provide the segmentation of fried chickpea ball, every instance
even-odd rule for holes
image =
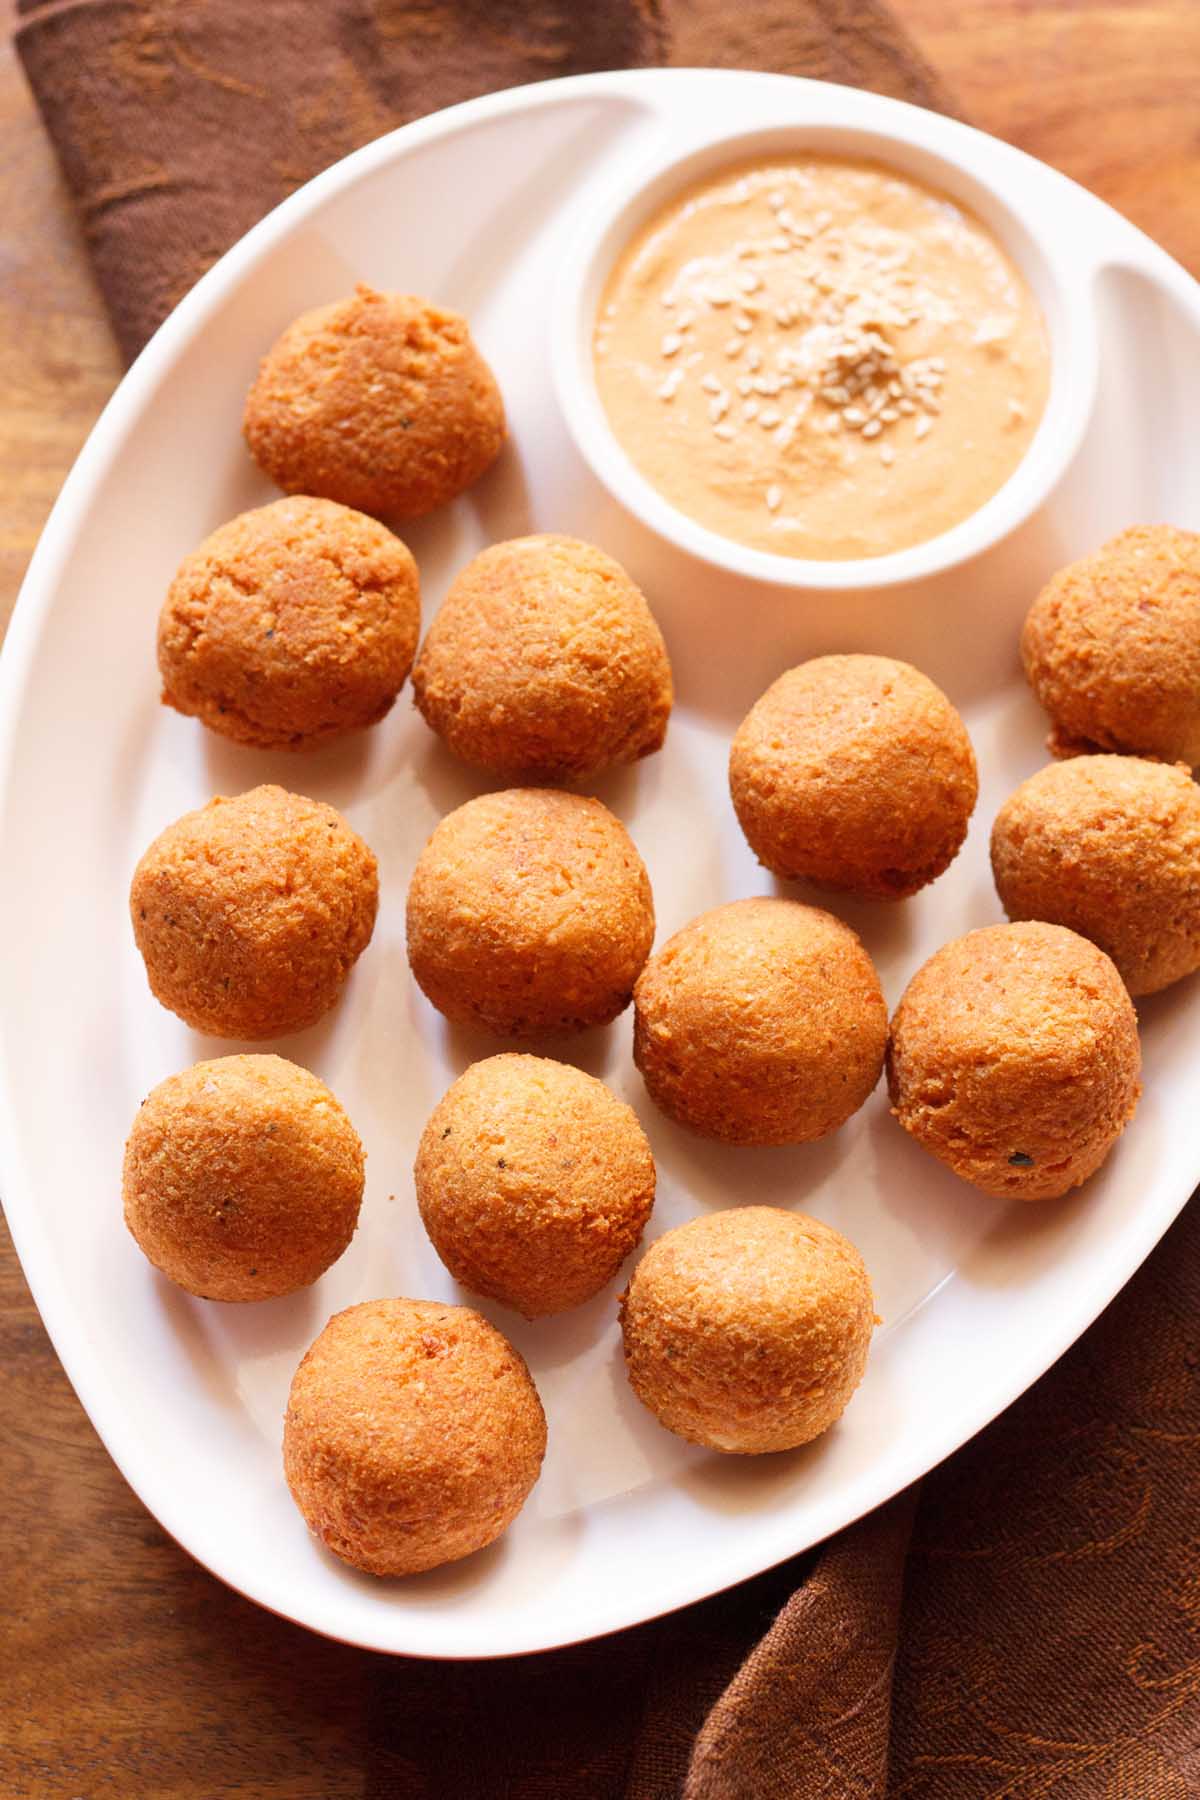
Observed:
[[[149,1260],[180,1287],[201,1298],[238,1302],[289,1294],[312,1283],[341,1256],[355,1232],[364,1185],[364,1155],[356,1132],[331,1091],[310,1072],[275,1055],[240,1055],[202,1062],[160,1083],[142,1104],[125,1147],[123,1182],[125,1224]]]
[[[887,1033],[886,1007],[873,964],[853,930],[826,912],[788,899],[763,897],[736,901],[703,913],[675,934],[647,964],[635,988],[634,1059],[656,1104],[671,1118],[705,1136],[739,1144],[783,1145],[810,1141],[837,1129],[865,1102],[881,1074]]]
[[[620,1306],[626,1369],[634,1392],[667,1429],[690,1441],[720,1451],[752,1455],[790,1449],[811,1441],[839,1418],[863,1377],[875,1316],[870,1283],[860,1253],[842,1234],[813,1218],[766,1206],[744,1206],[699,1217],[666,1233],[640,1258]]]
[[[500,452],[506,431],[503,403],[490,368],[476,349],[465,319],[414,295],[380,292],[360,283],[352,295],[302,314],[268,350],[246,400],[243,425],[246,442],[257,463],[286,493],[318,495],[368,513],[401,518],[419,517],[452,500],[484,473]]]
[[[433,1245],[453,1276],[475,1292],[502,1301],[530,1318],[563,1311],[590,1298],[607,1285],[640,1238],[654,1202],[656,1165],[635,1113],[598,1080],[571,1066],[531,1055],[503,1054],[473,1064],[452,1086],[432,1114],[421,1139],[414,1171],[418,1208]]]
[[[465,762],[512,776],[563,780],[588,777],[615,764],[631,762],[661,748],[673,699],[671,671],[662,635],[641,593],[618,563],[598,549],[575,538],[540,534],[494,545],[477,556],[455,580],[428,632],[412,676],[415,701],[427,723]]]
[[[1048,766],[1024,782],[1001,808],[992,831],[991,858],[998,894],[1011,920],[1040,919],[1067,927],[1094,942],[1111,957],[1132,995],[1154,993],[1200,968],[1200,793],[1187,768],[1127,756],[1091,755]]]
[[[470,1308],[396,1297],[362,1303],[333,1316],[304,1356],[291,1385],[284,1426],[283,1457],[287,1485],[310,1529],[329,1551],[360,1570],[383,1577],[412,1574],[463,1558],[493,1542],[510,1526],[537,1480],[546,1447],[546,1423],[540,1400],[524,1360],[492,1325]]]
[[[1200,762],[1200,534],[1163,525],[1131,527],[1053,577],[1034,602],[1021,633],[1021,653],[1027,680],[1053,723],[1048,747],[1056,757],[1098,750],[1150,756],[1194,766]]]
[[[163,702],[239,743],[264,748],[306,749],[374,724],[389,711],[412,666],[421,621],[416,563],[403,543],[373,519],[327,500],[295,496],[242,514],[217,529],[180,565],[160,613],[157,645]]]
[[[905,1130],[956,1174],[989,1194],[1032,1201],[1059,1197],[1097,1171],[1135,1111],[1140,1092],[1140,1049],[1133,1005],[1112,961],[1092,943],[1058,924],[1024,922],[977,929],[941,948],[912,978],[893,1019],[888,1054],[888,1077],[893,1113]]]
[[[195,1029],[218,1036],[256,1040],[298,1031],[317,1022],[337,1001],[351,968],[371,938],[378,904],[377,863],[372,852],[333,807],[266,784],[234,798],[218,797],[167,827],[152,843],[135,868],[129,900],[134,934],[155,998]]]
[[[414,978],[431,1003],[449,1019],[513,1038],[573,1032],[612,1021],[628,1004],[654,937],[654,911],[649,881],[642,861],[621,823],[598,801],[557,790],[515,789],[474,798],[444,818],[421,853],[410,883],[407,908],[408,955]]]
[[[961,848],[978,793],[974,753],[960,716],[940,689],[911,665],[876,655],[835,655],[812,659],[784,673],[751,709],[734,738],[729,765],[731,795],[740,824],[759,861],[777,875],[874,898],[897,899],[910,895],[942,874]]]

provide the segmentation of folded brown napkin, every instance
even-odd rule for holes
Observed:
[[[590,1646],[505,1664],[452,1665],[362,1657],[366,1721],[364,1800],[617,1800],[1042,1800],[1185,1800],[1200,1793],[1200,1343],[1200,1212],[1193,1206],[1096,1327],[1002,1418],[921,1485],[812,1553],[683,1613]],[[752,66],[843,80],[945,108],[948,97],[882,6],[867,0],[239,0],[20,0],[19,50],[76,198],[115,329],[130,355],[213,258],[277,200],[329,161],[408,118],[488,90],[545,77],[631,64]],[[130,1773],[129,1793],[153,1791],[153,1761]],[[244,1792],[281,1792],[250,1765]],[[278,1679],[295,1684],[302,1651]],[[253,1670],[260,1696],[270,1674]]]

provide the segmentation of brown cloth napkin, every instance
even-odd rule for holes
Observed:
[[[913,1490],[812,1553],[687,1611],[608,1640],[541,1657],[479,1666],[362,1658],[368,1690],[364,1800],[854,1800],[1180,1800],[1200,1795],[1200,1214],[1193,1206],[1118,1300],[1061,1363],[987,1431]],[[213,258],[276,201],[322,166],[405,119],[488,90],[545,77],[629,64],[752,66],[841,80],[946,108],[947,95],[876,0],[189,0],[21,0],[20,52],[79,207],[115,328],[130,355]],[[283,1680],[303,1678],[299,1644]]]

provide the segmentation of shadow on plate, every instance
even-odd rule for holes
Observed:
[[[519,448],[514,438],[509,436],[497,460],[466,493],[465,500],[475,512],[485,543],[491,544],[531,534],[535,530],[529,486]]]
[[[682,1471],[686,1471],[702,1452],[667,1430],[638,1398],[630,1385],[626,1371],[622,1341],[618,1331],[615,1336],[607,1367],[613,1411],[610,1417],[627,1443],[621,1458],[637,1469],[638,1478],[629,1480],[624,1492],[634,1491],[652,1481],[666,1478],[673,1479]]]
[[[339,1000],[316,1024],[302,1030],[260,1040],[240,1040],[196,1032],[190,1033],[194,1051],[192,1061],[197,1062],[235,1055],[278,1055],[304,1068],[319,1071],[324,1055],[338,1028],[337,1013],[343,1001]],[[354,971],[348,980],[354,981]]]
[[[807,881],[792,881],[772,876],[772,892],[774,896],[798,901],[806,905],[832,913],[855,931],[874,962],[901,956],[909,949],[914,933],[913,901],[920,895],[897,901],[864,899],[851,894],[825,889]]]
[[[581,1032],[547,1035],[518,1040],[494,1035],[484,1031],[439,1018],[437,1022],[446,1059],[461,1073],[473,1063],[498,1054],[526,1054],[571,1064],[601,1079],[612,1061],[615,1049],[615,1033],[621,1020]],[[414,997],[424,1005],[429,1006],[417,990]]]
[[[709,1509],[731,1516],[773,1509],[783,1504],[793,1504],[809,1481],[820,1478],[821,1464],[827,1459],[839,1427],[837,1423],[815,1440],[795,1449],[752,1456],[699,1451],[696,1462],[677,1477],[680,1486]]]
[[[241,1409],[236,1368],[245,1362],[291,1352],[297,1361],[326,1321],[328,1306],[322,1303],[319,1282],[293,1295],[258,1302],[234,1303],[201,1300],[176,1287],[164,1276],[156,1274],[156,1290],[162,1313],[210,1396],[226,1408]]]
[[[414,749],[409,766],[411,777],[427,796],[440,818],[482,794],[522,787],[569,791],[598,799],[617,816],[626,820],[639,801],[644,802],[656,789],[656,757],[607,769],[597,775],[576,781],[537,779],[518,774],[507,775],[469,765],[455,757],[433,732],[423,728],[423,741]]]
[[[189,719],[191,727],[202,734],[205,767],[212,794],[237,795],[263,784],[273,784],[344,810],[370,793],[366,778],[375,732],[387,730],[387,721],[314,750],[270,751],[241,745]],[[383,773],[384,785],[390,772]]]
[[[717,1209],[753,1204],[793,1207],[829,1181],[850,1149],[850,1140],[839,1131],[810,1144],[779,1147],[737,1146],[704,1138],[675,1123],[657,1110],[644,1088],[631,1101],[651,1143],[659,1173],[701,1205]]]
[[[312,1532],[308,1533],[312,1551],[332,1574],[359,1589],[373,1600],[417,1601],[446,1606],[458,1601],[470,1601],[480,1584],[496,1579],[509,1554],[506,1534],[491,1544],[456,1562],[418,1574],[404,1576],[380,1577],[358,1569],[333,1554]]]
[[[505,1304],[479,1295],[455,1282],[457,1303],[474,1308],[489,1320],[539,1372],[567,1366],[591,1349],[614,1325],[617,1315],[617,1298],[624,1287],[638,1251],[634,1252],[610,1283],[592,1299],[565,1312],[530,1320]]]

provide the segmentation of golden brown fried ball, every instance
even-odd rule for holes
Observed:
[[[315,1023],[337,1000],[352,966],[371,938],[378,904],[377,863],[371,851],[333,807],[266,784],[234,798],[218,797],[167,827],[147,849],[134,872],[129,901],[134,932],[155,998],[194,1028],[217,1036],[256,1040],[297,1031]]]
[[[1200,534],[1167,526],[1138,526],[1122,532],[1097,551],[1066,567],[1047,584],[1032,606],[1022,632],[1021,653],[1028,682],[1053,723],[1048,747],[1059,757],[1098,750],[1153,756],[1194,766],[1200,762]]]
[[[1101,1165],[1135,1110],[1140,1093],[1140,1054],[1135,1009],[1112,961],[1095,945],[1057,924],[1024,922],[977,929],[943,947],[912,978],[893,1019],[888,1055],[888,1077],[893,1113],[907,1132],[958,1175],[989,1194],[1026,1200],[1057,1198],[1084,1181]]]
[[[881,1074],[887,1031],[886,1006],[872,962],[854,932],[830,914],[788,899],[763,897],[733,902],[706,912],[678,931],[648,963],[636,985],[634,1059],[656,1104],[672,1118],[706,1136],[740,1144],[792,1144],[819,1138],[841,1126],[866,1100]]]
[[[1094,754],[1051,765],[1025,781],[1003,806],[992,829],[991,858],[998,893],[1010,919],[1041,919],[1067,927],[1092,940],[1111,957],[1132,995],[1153,993],[1200,968],[1200,793],[1187,768],[1133,757]]]
[[[169,590],[158,620],[158,660],[165,703],[240,743],[266,748],[306,749],[371,725],[388,713],[411,667],[420,629],[419,583],[415,562],[404,544],[375,520],[327,500],[296,496],[241,514],[210,535],[182,564]]]
[[[450,1019],[515,1038],[572,1032],[609,1022],[627,1006],[654,936],[653,902],[645,867],[623,826],[599,801],[568,793],[536,789],[515,789],[474,798],[444,818],[423,849],[410,882],[407,910],[408,955],[415,979],[431,1003]]]
[[[620,1306],[626,1366],[635,1393],[665,1427],[688,1440],[720,1451],[754,1454],[794,1448],[815,1438],[839,1418],[863,1376],[875,1318],[871,1287],[860,1253],[841,1233],[810,1217],[764,1206],[749,1206],[698,1217],[655,1241],[638,1263]]]
[[[413,675],[414,697],[428,725],[466,762],[512,776],[561,780],[591,776],[614,764],[631,762],[661,748],[673,699],[671,671],[662,635],[640,591],[616,561],[595,547],[571,537],[540,534],[494,545],[477,556],[455,580],[425,639]]]
[[[175,1283],[201,1298],[238,1302],[289,1294],[312,1283],[344,1252],[356,1229],[364,1182],[364,1152],[349,1119],[329,1089],[310,1072],[275,1055],[241,1055],[203,1062],[158,1084],[141,1106],[126,1145],[123,1182],[125,1223],[149,1260]]]
[[[250,451],[263,470],[286,492],[319,495],[365,512],[403,518],[420,516],[450,501],[482,475],[499,453],[505,438],[504,407],[492,372],[474,345],[465,319],[414,295],[379,292],[361,283],[351,296],[304,313],[288,327],[266,355],[246,401],[243,428]]]
[[[380,1576],[408,1575],[460,1559],[493,1542],[510,1526],[538,1478],[546,1444],[546,1421],[536,1389],[523,1359],[494,1327],[472,1309],[398,1297],[363,1303],[334,1315],[302,1359],[291,1387],[284,1426],[283,1457],[287,1484],[310,1529],[329,1551],[359,1569]]]
[[[635,1113],[599,1081],[571,1066],[531,1055],[503,1054],[473,1064],[451,1087],[433,1113],[422,1136],[414,1170],[420,1214],[438,1255],[456,1279],[479,1294],[500,1300],[530,1318],[565,1311],[602,1290],[638,1242],[654,1202],[656,1165]]]
[[[813,659],[783,674],[751,709],[734,738],[729,767],[731,794],[740,824],[759,861],[776,874],[874,898],[895,899],[908,896],[941,875],[961,848],[978,793],[975,757],[960,716],[940,689],[911,665],[876,655],[835,655]]]

